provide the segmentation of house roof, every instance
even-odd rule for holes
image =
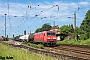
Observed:
[[[59,29],[58,24],[57,26],[54,26],[50,29]]]

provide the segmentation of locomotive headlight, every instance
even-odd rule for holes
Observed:
[[[49,39],[51,38],[46,38]]]
[[[55,39],[57,38],[52,38]]]

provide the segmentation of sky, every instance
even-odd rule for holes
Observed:
[[[89,10],[90,10],[90,0],[0,0],[0,36],[5,36],[5,14],[7,14],[6,17],[6,35],[8,35],[8,37],[13,37],[13,33],[15,36],[24,34],[23,30],[24,32],[26,29],[26,33],[29,34],[31,32],[36,32],[34,31],[38,28],[41,28],[43,24],[46,24],[47,23],[51,25],[52,26],[54,26],[54,22],[55,20],[55,25],[58,25],[60,27],[64,25],[74,24],[74,13],[76,13],[76,26],[78,26],[79,27],[85,17],[86,12]],[[70,17],[72,18],[67,18]]]

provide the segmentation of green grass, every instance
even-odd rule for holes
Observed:
[[[14,58],[12,59],[11,60],[55,60],[57,59],[49,56],[47,56],[43,55],[31,52],[24,49],[16,48],[8,46],[4,44],[0,43],[0,56],[4,57],[8,56],[9,58],[9,56]],[[11,59],[4,59],[6,60],[10,60]]]
[[[36,48],[43,49],[43,45],[41,44],[35,45],[37,44],[28,43],[28,47],[29,46]]]
[[[77,41],[73,39],[71,40],[65,40],[57,42],[57,44],[66,44],[79,45],[90,46],[90,39],[84,40],[79,40]]]
[[[26,40],[25,42],[22,42],[22,44],[27,44]]]
[[[23,44],[27,44],[29,46],[36,48],[43,49],[43,45],[41,44],[36,44],[24,42],[21,43]]]

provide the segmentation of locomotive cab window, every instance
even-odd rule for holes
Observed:
[[[47,36],[55,36],[55,33],[47,33]]]

